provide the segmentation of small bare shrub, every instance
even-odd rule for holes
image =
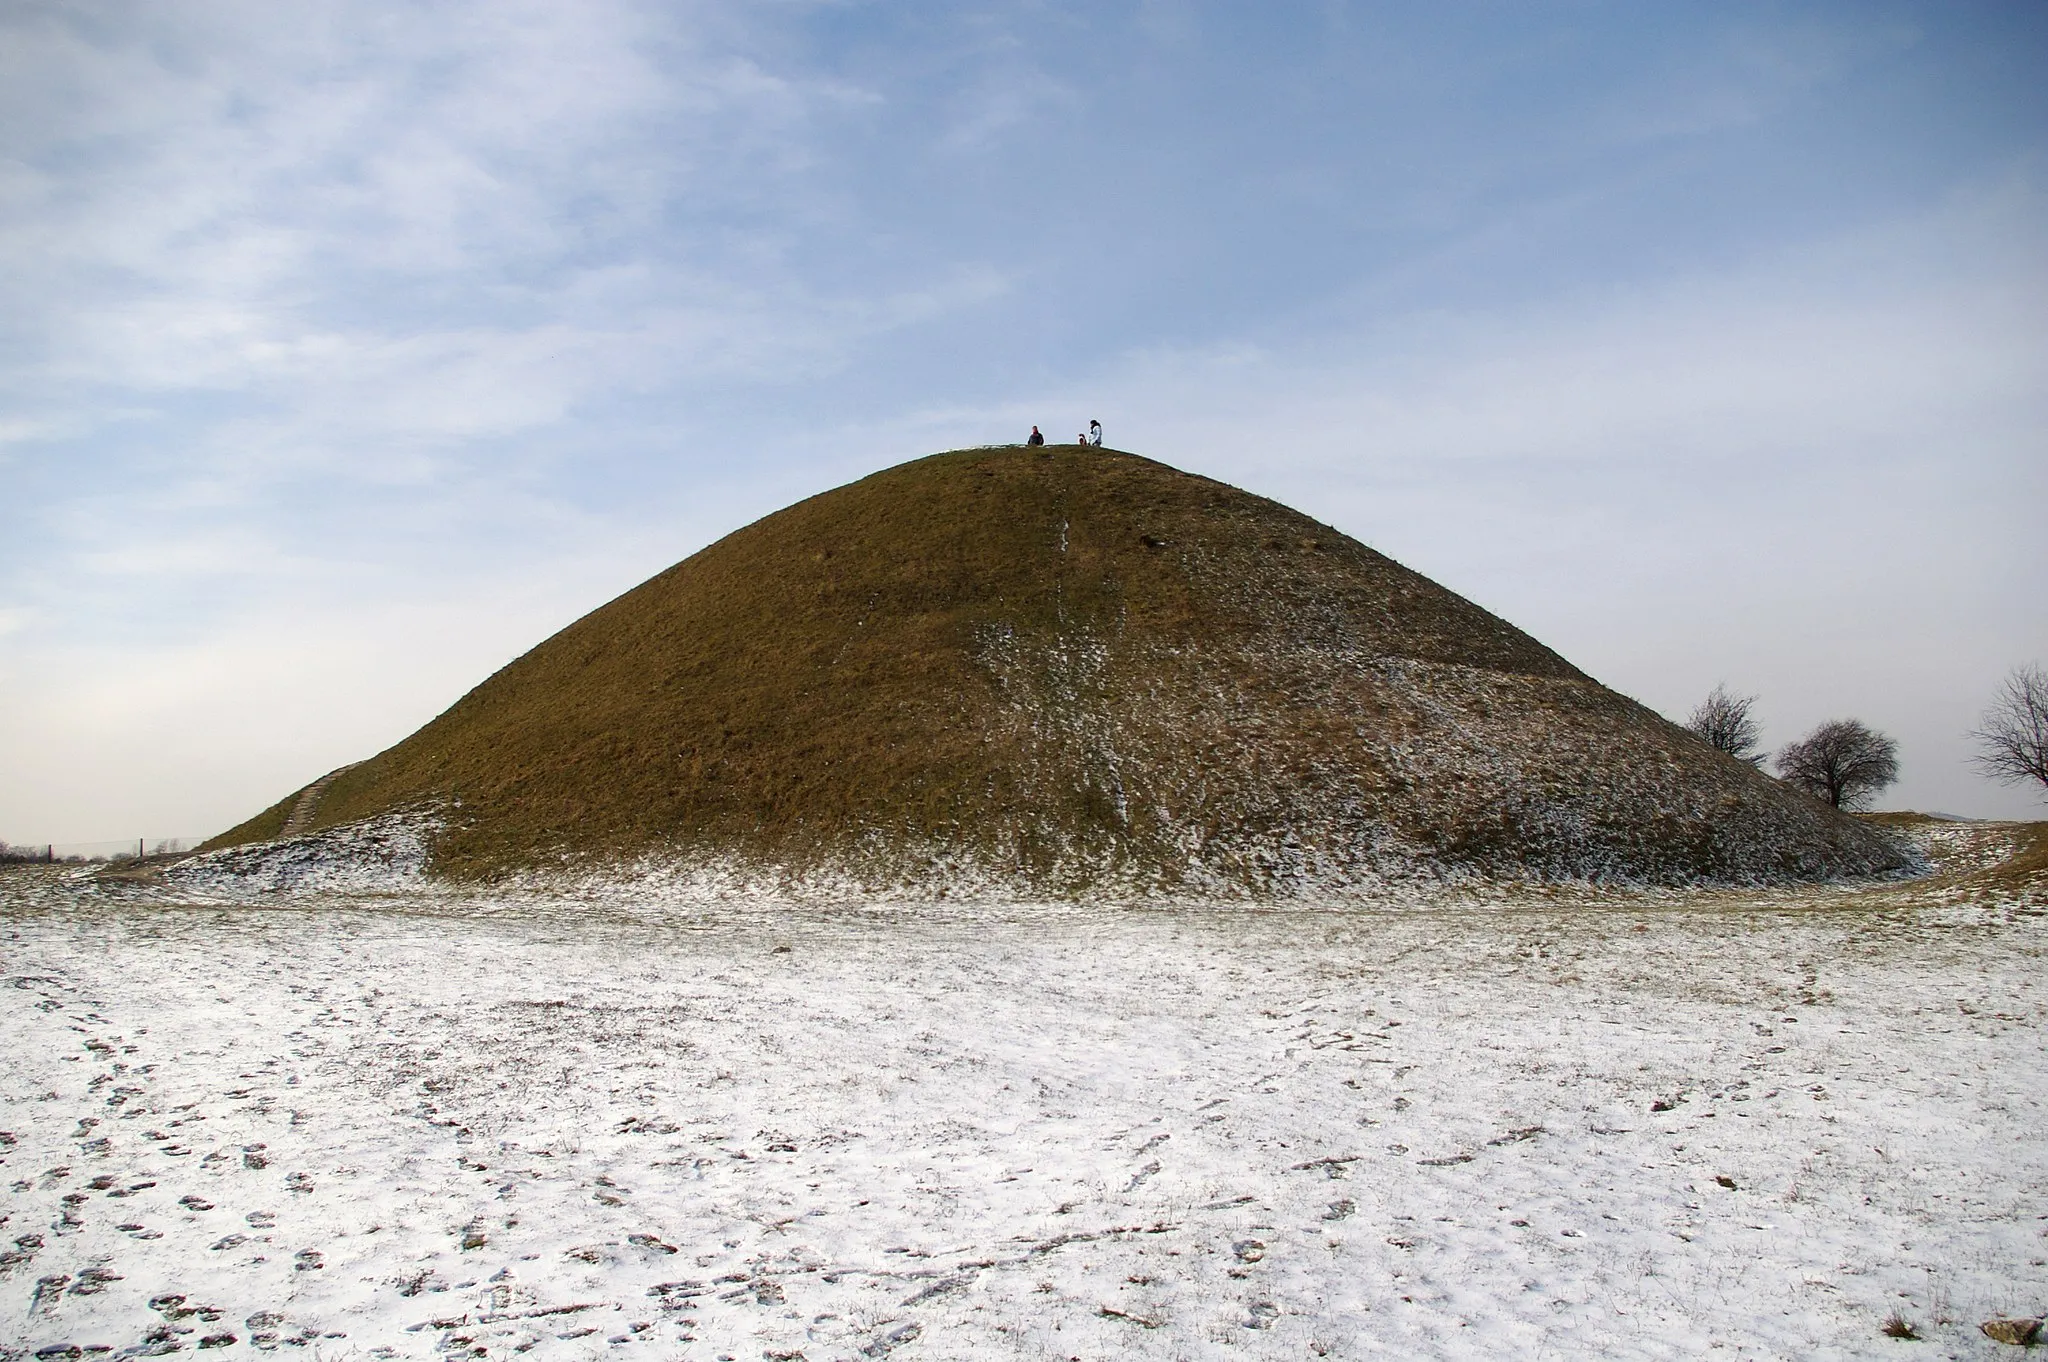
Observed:
[[[1716,686],[1687,719],[1685,727],[1709,746],[1760,767],[1765,756],[1757,747],[1762,728],[1751,712],[1758,697],[1734,694],[1724,683]]]

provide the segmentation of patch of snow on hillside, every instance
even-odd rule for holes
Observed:
[[[431,840],[442,824],[438,816],[428,811],[409,810],[287,838],[204,853],[174,865],[166,873],[167,881],[180,890],[232,898],[306,892],[420,892],[430,857]]]

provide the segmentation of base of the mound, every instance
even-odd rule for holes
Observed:
[[[1608,893],[1777,888],[1816,882],[1812,876],[1656,882],[1622,876],[1503,875],[1414,856],[1385,856],[1362,872],[1355,862],[1336,868],[1307,856],[1270,865],[1261,876],[1201,874],[1201,867],[1181,867],[1171,877],[1154,870],[1070,873],[1052,880],[1014,875],[936,846],[914,855],[801,865],[701,854],[646,855],[628,862],[576,859],[479,878],[436,874],[432,849],[446,822],[439,811],[417,808],[286,838],[201,853],[161,872],[165,882],[176,889],[235,901],[302,893],[471,894],[800,906],[970,903],[1264,906],[1402,906],[1441,903],[1447,895],[1476,900],[1526,894],[1532,890]],[[1867,875],[1835,877],[1829,882],[1848,883],[1907,878],[1926,873],[1926,863],[1905,838],[1896,837],[1899,865]]]

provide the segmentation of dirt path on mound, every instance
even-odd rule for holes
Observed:
[[[282,838],[297,836],[311,829],[322,799],[337,778],[360,763],[349,763],[326,774],[305,789],[295,802],[278,836]]]

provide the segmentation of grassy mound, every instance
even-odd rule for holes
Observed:
[[[913,461],[800,503],[738,531],[578,621],[488,679],[415,735],[334,779],[311,823],[320,828],[431,801],[450,811],[434,853],[437,872],[466,877],[557,865],[600,867],[655,857],[728,862],[882,888],[989,888],[1064,894],[1099,888],[1284,896],[1448,871],[1669,882],[1818,876],[1881,870],[1899,862],[1887,840],[1700,744],[1491,614],[1340,533],[1274,502],[1128,454],[1068,447],[960,451]],[[277,835],[296,795],[218,840],[222,846]]]

